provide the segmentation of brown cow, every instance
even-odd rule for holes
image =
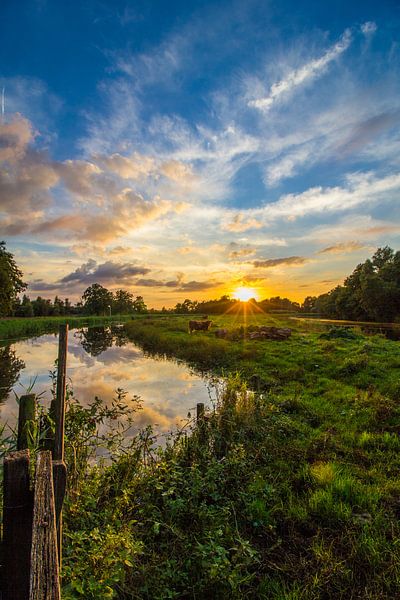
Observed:
[[[190,335],[193,331],[208,331],[212,323],[213,322],[209,320],[205,321],[201,321],[191,320],[189,322],[189,331]]]

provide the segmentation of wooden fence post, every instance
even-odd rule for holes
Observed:
[[[68,324],[60,325],[59,332],[59,342],[58,361],[57,384],[56,399],[54,408],[55,430],[55,434],[53,454],[54,466],[53,472],[54,478],[54,493],[56,500],[56,518],[58,555],[59,565],[61,568],[62,550],[62,507],[66,485],[66,467],[64,461],[64,433],[65,411],[66,373],[67,352],[68,344]]]
[[[29,448],[33,441],[34,435],[34,429],[36,425],[36,395],[34,394],[20,396],[19,403],[18,431],[17,446],[17,450],[23,450]]]
[[[32,527],[33,497],[29,483],[29,467],[30,459],[29,450],[21,450],[6,456],[4,460],[4,499],[3,522],[3,545],[4,559],[2,572],[3,586],[3,600],[29,600],[29,580],[31,553]]]
[[[196,407],[196,419],[198,426],[204,419],[205,410],[204,407],[204,403],[198,403]]]
[[[56,523],[53,482],[51,451],[43,451],[38,454],[35,481],[34,504],[32,535],[30,583],[29,600],[61,600],[60,589]]]
[[[53,455],[54,460],[64,460],[64,430],[65,408],[66,374],[67,347],[68,339],[68,324],[64,325],[60,325],[59,332],[59,343],[58,358],[57,381],[56,398],[55,411],[55,439]]]

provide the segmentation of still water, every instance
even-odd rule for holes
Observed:
[[[108,403],[114,398],[117,387],[127,391],[126,402],[135,395],[141,397],[143,409],[137,413],[135,421],[139,429],[151,424],[157,433],[163,434],[179,426],[198,402],[210,403],[210,381],[193,372],[187,365],[160,357],[150,356],[126,337],[122,326],[114,325],[110,327],[98,327],[70,330],[68,342],[67,377],[76,398],[83,404],[87,404],[97,396]],[[0,347],[0,420],[11,425],[15,423],[17,412],[15,394],[22,395],[33,384],[33,391],[40,396],[44,405],[51,400],[51,381],[49,372],[53,370],[58,351],[58,336],[54,333],[26,340],[16,341],[9,345]]]

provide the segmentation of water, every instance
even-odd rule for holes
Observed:
[[[129,399],[136,395],[141,397],[143,408],[136,416],[135,421],[139,428],[152,425],[156,433],[165,433],[180,425],[190,411],[192,412],[198,402],[210,403],[210,381],[193,372],[186,364],[146,354],[126,337],[122,326],[84,328],[69,331],[68,346],[67,377],[78,400],[85,405],[97,396],[109,404],[115,395],[118,387],[128,392],[126,400],[129,406]],[[22,395],[34,383],[32,391],[41,396],[43,404],[48,404],[51,398],[51,383],[49,372],[53,370],[58,351],[58,335],[48,334],[35,338],[18,341],[0,348],[0,420],[11,425],[15,423],[18,410],[14,394]]]
[[[359,328],[364,333],[368,335],[381,334],[385,336],[388,339],[395,341],[400,341],[400,324],[396,323],[388,323],[366,322],[352,321],[328,319],[322,319],[318,317],[310,316],[305,317],[290,317],[291,319],[301,321],[308,321],[321,324],[328,328],[332,326],[339,326],[351,328]]]

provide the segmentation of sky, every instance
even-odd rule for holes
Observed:
[[[149,307],[171,306],[187,298],[200,300],[233,293],[238,286],[250,286],[259,299],[279,295],[298,301],[331,290],[381,245],[399,249],[400,219],[400,5],[398,0],[367,1],[261,0],[215,1],[115,0],[3,0],[0,6],[0,235],[24,272],[30,298],[62,296],[77,301],[88,286],[96,282],[112,290],[122,288],[143,296]]]

